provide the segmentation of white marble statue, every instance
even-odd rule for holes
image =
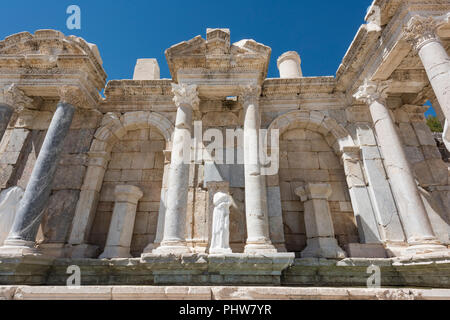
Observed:
[[[232,252],[229,246],[229,218],[231,202],[230,196],[227,194],[222,192],[218,192],[214,195],[213,202],[214,206],[213,215],[212,236],[211,243],[209,251],[210,254],[231,253]]]
[[[8,236],[14,220],[18,205],[24,193],[23,189],[19,187],[12,187],[5,190],[0,193],[0,247]]]

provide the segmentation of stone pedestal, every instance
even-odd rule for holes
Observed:
[[[325,183],[308,183],[303,186],[296,189],[295,192],[304,203],[305,212],[304,213],[307,238],[307,246],[301,253],[302,258],[345,258],[346,254],[339,246],[335,237],[334,229],[329,206],[328,199],[331,195],[332,191],[330,185]]]
[[[139,199],[143,197],[143,192],[137,187],[129,185],[118,185],[115,189],[115,195],[116,199],[105,248],[103,253],[99,257],[100,259],[105,258],[131,258],[130,249],[135,221],[136,210]]]
[[[12,229],[3,247],[0,248],[0,254],[19,254],[34,252],[35,240],[42,217],[42,212],[46,205],[51,191],[52,184],[63,142],[69,130],[73,117],[76,108],[67,102],[60,102],[53,117],[37,159],[23,197],[19,205]]]
[[[386,106],[387,90],[389,83],[383,82],[374,82],[366,80],[354,97],[359,100],[365,102],[369,105],[370,111],[388,175],[390,179],[393,193],[399,210],[399,214],[406,234],[408,243],[410,244],[409,251],[419,253],[445,249],[445,246],[440,245],[433,232],[424,205],[420,196],[414,176],[409,164],[400,138],[396,130],[394,122]]]
[[[160,69],[158,63],[156,59],[138,59],[136,63],[134,71],[133,80],[159,80],[160,78]]]
[[[276,249],[272,244],[269,235],[269,231],[267,205],[266,180],[261,174],[259,147],[259,131],[261,123],[259,105],[258,101],[261,89],[256,86],[248,86],[243,88],[243,100],[245,117],[244,124],[244,159],[245,181],[245,205],[247,225],[247,240],[245,248],[245,253],[253,254],[260,253],[275,253]]]
[[[198,108],[199,100],[197,94],[197,87],[194,85],[179,85],[173,84],[172,89],[174,96],[174,101],[178,108],[177,112],[172,151],[167,196],[167,206],[164,223],[164,232],[163,239],[160,246],[153,251],[156,253],[167,253],[178,254],[187,253],[191,250],[186,246],[185,233],[185,227],[189,185],[190,157],[192,119],[192,114],[193,108]]]
[[[299,78],[303,77],[301,67],[301,61],[300,57],[297,52],[293,51],[288,51],[283,54],[278,58],[277,63],[280,75],[280,78]]]

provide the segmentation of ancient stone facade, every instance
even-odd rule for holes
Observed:
[[[303,77],[300,56],[291,50],[277,59],[281,78],[266,78],[272,49],[251,39],[231,43],[229,29],[207,29],[206,39],[200,36],[175,45],[165,51],[172,79],[160,79],[158,62],[154,59],[138,59],[133,80],[115,80],[107,82],[98,48],[82,39],[52,30],[17,33],[0,42],[0,190],[18,186],[25,190],[15,213],[14,221],[0,249],[0,283],[28,284],[34,282],[16,270],[18,265],[28,266],[35,275],[51,274],[39,283],[60,284],[62,266],[77,264],[92,272],[104,269],[109,258],[116,274],[87,282],[101,284],[137,284],[129,276],[134,274],[145,283],[197,283],[301,284],[313,280],[300,277],[304,265],[310,270],[326,265],[345,268],[356,258],[364,265],[376,257],[391,272],[407,272],[412,260],[441,262],[442,278],[431,285],[449,286],[450,204],[449,163],[444,161],[434,138],[424,119],[425,101],[431,101],[444,125],[450,118],[450,4],[445,0],[375,0],[334,77]],[[230,200],[229,209],[220,209],[227,230],[218,230],[214,222],[215,194]],[[210,252],[212,233],[227,234],[226,250]],[[279,137],[268,143],[269,154],[264,155],[261,149],[264,138]],[[223,136],[223,143],[211,153],[208,145]],[[276,170],[268,169],[267,158],[271,158]],[[443,144],[450,140],[447,124]],[[350,284],[331,280],[326,284]],[[420,280],[408,282],[420,287]],[[121,257],[132,267],[128,270]]]

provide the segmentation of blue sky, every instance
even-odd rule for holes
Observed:
[[[363,20],[367,9],[373,0],[314,1],[298,0],[285,1],[281,0],[231,0],[227,1],[207,0],[172,1],[114,0],[106,1],[66,0],[40,1],[24,0],[20,1],[1,1],[0,10],[3,14],[0,20],[0,39],[18,32],[49,28],[59,30],[68,35],[74,34],[98,45],[109,80],[114,79],[131,78],[136,59],[141,58],[157,58],[161,69],[161,77],[170,78],[163,51],[172,45],[199,35],[205,36],[207,27],[226,27],[231,29],[231,41],[235,42],[245,38],[250,38],[272,47],[272,58],[269,70],[269,77],[278,77],[276,62],[277,57],[286,51],[295,50],[301,55],[303,72],[307,76],[334,75],[346,51]],[[69,30],[66,26],[67,15],[66,10],[71,3],[81,7],[81,30]]]
[[[172,45],[199,35],[205,37],[207,27],[230,27],[232,43],[248,37],[273,48],[268,77],[278,77],[276,59],[283,53],[290,50],[298,51],[302,59],[302,68],[305,76],[316,76],[335,75],[337,69],[360,25],[364,23],[364,16],[372,0],[325,0],[321,1],[299,0],[231,0],[227,1],[207,0],[157,0],[108,0],[51,0],[24,0],[20,1],[1,1],[0,38],[22,31],[34,32],[39,29],[56,29],[68,35],[72,34],[83,37],[87,41],[98,45],[109,80],[132,78],[135,63],[137,58],[157,58],[161,69],[161,78],[171,78],[163,52]],[[69,30],[66,25],[68,5],[78,5],[81,9],[81,30]]]

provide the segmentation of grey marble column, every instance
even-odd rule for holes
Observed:
[[[13,108],[8,105],[4,104],[0,104],[0,143],[7,128],[9,122],[13,113]]]
[[[383,155],[387,173],[391,183],[393,193],[398,206],[400,218],[405,230],[410,248],[407,250],[412,253],[419,253],[446,249],[439,242],[434,234],[424,205],[418,190],[416,182],[411,168],[407,158],[399,135],[396,129],[394,122],[386,105],[387,91],[389,82],[376,82],[366,80],[354,97],[358,100],[362,101],[368,104],[381,150]]]
[[[190,162],[191,140],[192,116],[193,108],[198,107],[199,101],[197,94],[197,87],[194,85],[176,84],[172,84],[172,90],[174,94],[174,103],[178,106],[172,147],[167,196],[167,206],[165,214],[163,239],[159,247],[152,251],[156,253],[163,253],[176,254],[189,253],[190,249],[187,247],[185,238],[187,205],[188,200],[189,182]]]
[[[5,251],[23,250],[20,248],[26,248],[33,249],[35,240],[42,217],[42,212],[46,205],[51,191],[52,184],[63,142],[69,130],[74,115],[75,107],[68,103],[60,102],[53,117],[34,167],[23,197],[19,205],[12,229],[2,248],[0,248],[0,253]]]

